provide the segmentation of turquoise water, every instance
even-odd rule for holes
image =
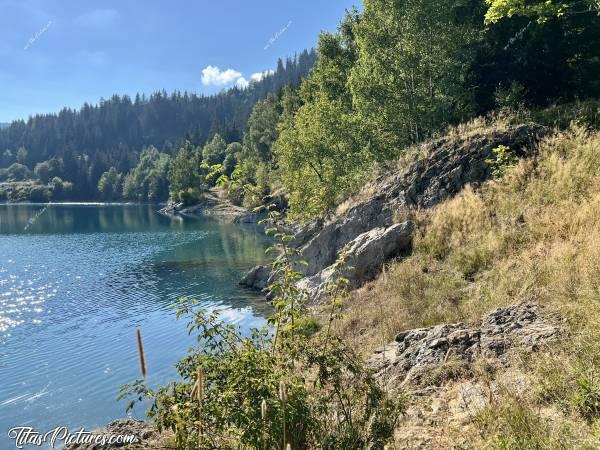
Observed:
[[[19,425],[29,425],[42,432],[58,426],[95,428],[124,415],[125,402],[116,402],[119,386],[140,377],[135,331],[139,326],[144,339],[150,386],[156,386],[175,378],[174,363],[183,356],[194,340],[186,334],[185,322],[176,320],[170,304],[181,296],[197,298],[205,305],[224,308],[223,318],[246,329],[262,325],[269,311],[264,298],[238,287],[237,282],[244,271],[264,260],[265,237],[256,229],[202,219],[171,219],[155,212],[157,208],[149,205],[0,205],[0,448],[14,448],[14,442],[7,439],[7,429]],[[143,410],[133,412],[134,417],[143,416]]]

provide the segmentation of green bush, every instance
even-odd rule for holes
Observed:
[[[517,156],[513,154],[510,148],[504,145],[500,145],[492,150],[494,154],[494,158],[488,159],[487,158],[486,163],[492,166],[492,172],[493,176],[497,178],[501,178],[508,170],[512,168],[517,164],[518,160]]]
[[[243,336],[235,326],[221,323],[218,311],[196,309],[195,303],[181,300],[178,306],[178,317],[186,316],[190,319],[188,332],[197,334],[198,344],[177,366],[181,379],[155,391],[150,390],[141,380],[122,388],[122,397],[133,397],[130,407],[137,401],[150,398],[152,404],[148,412],[160,430],[169,429],[173,431],[178,449],[214,448],[285,449],[288,443],[295,449],[382,449],[391,438],[403,406],[402,401],[388,397],[358,356],[331,332],[332,323],[338,318],[346,281],[341,279],[330,285],[330,320],[328,326],[320,332],[307,314],[302,292],[295,286],[300,274],[293,269],[292,254],[286,243],[291,239],[278,231],[278,212],[269,212],[268,232],[272,233],[283,251],[273,264],[276,281],[271,287],[275,311],[265,328],[253,330],[249,336]]]
[[[203,198],[203,191],[199,188],[193,188],[192,187],[178,192],[176,200],[184,203],[184,205],[191,205],[196,203]]]
[[[51,195],[50,191],[47,187],[39,185],[35,185],[30,188],[29,194],[29,199],[33,202],[38,202],[43,203],[48,201]]]

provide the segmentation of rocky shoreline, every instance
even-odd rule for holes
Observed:
[[[191,216],[200,217],[198,216],[210,217],[230,223],[247,223],[256,224],[260,220],[262,216],[247,209],[241,206],[234,205],[229,201],[220,197],[216,191],[210,191],[205,193],[201,202],[193,205],[185,205],[182,203],[169,202],[165,207],[159,210],[160,213],[170,216]]]
[[[166,448],[163,442],[167,436],[158,432],[152,423],[148,421],[132,419],[119,419],[111,422],[105,427],[94,431],[96,435],[104,435],[135,436],[136,440],[136,444],[115,444],[109,445],[87,444],[69,444],[64,446],[62,450],[104,450],[121,448],[125,448],[139,450],[155,450],[159,448]]]

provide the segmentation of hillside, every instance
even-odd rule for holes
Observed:
[[[492,175],[492,166],[486,162],[494,156],[494,149],[503,146],[512,148],[515,156],[531,155],[533,145],[548,132],[547,128],[531,123],[512,125],[498,122],[494,128],[453,134],[425,143],[408,151],[401,161],[391,162],[381,169],[382,174],[369,184],[368,188],[338,207],[336,212],[307,224],[299,229],[290,245],[296,249],[299,259],[306,261],[306,265],[298,265],[296,270],[302,275],[300,284],[309,294],[313,302],[317,302],[325,295],[327,286],[330,282],[340,253],[346,248],[360,250],[362,256],[353,258],[345,264],[344,276],[350,280],[350,286],[355,288],[376,275],[382,263],[411,249],[414,226],[409,220],[401,227],[392,227],[399,217],[412,215],[412,211],[431,208],[459,192],[468,184],[476,185],[489,179]],[[257,288],[263,288],[269,284],[267,267],[252,269],[242,283]]]
[[[387,170],[331,216],[298,229],[290,252],[308,263],[297,265],[298,287],[307,293],[309,303],[328,304],[332,287],[340,277],[346,277],[351,294],[341,309],[342,319],[336,327],[337,335],[367,359],[389,391],[406,399],[408,408],[395,433],[398,448],[589,448],[599,445],[600,385],[598,309],[600,297],[600,164],[600,134],[577,126],[562,132],[530,123],[518,125],[508,118],[477,120],[451,130],[447,136],[414,148],[403,159],[387,165]],[[242,282],[260,289],[278,280],[267,266],[252,270]],[[330,306],[317,306],[312,309],[325,327]],[[345,252],[347,258],[340,262],[338,255]],[[507,149],[503,156],[497,149]]]
[[[401,343],[410,329],[460,323],[475,324],[494,308],[520,304],[543,305],[545,316],[561,330],[560,338],[539,341],[531,355],[524,346],[502,361],[494,357],[469,358],[461,351],[448,352],[438,363],[426,366],[426,376],[417,382],[392,386],[410,395],[410,414],[397,431],[397,448],[483,448],[595,448],[600,442],[598,423],[600,416],[599,357],[597,343],[600,337],[598,311],[600,295],[600,248],[598,244],[600,217],[600,134],[579,128],[546,137],[536,148],[533,155],[507,169],[503,175],[477,188],[467,187],[460,194],[429,211],[415,212],[414,219],[418,224],[410,256],[388,265],[383,275],[351,295],[339,333],[365,354],[394,339]],[[523,322],[513,322],[501,341],[510,342],[512,330],[524,327]],[[399,362],[406,348],[400,348],[390,357]],[[386,346],[392,353],[396,342]],[[388,369],[386,376],[391,376],[395,369]]]

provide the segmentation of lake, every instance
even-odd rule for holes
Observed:
[[[174,365],[195,341],[187,334],[183,319],[178,321],[170,305],[180,297],[196,298],[205,306],[222,308],[224,320],[237,324],[244,330],[261,326],[270,311],[264,297],[238,287],[238,281],[245,270],[264,261],[267,239],[257,228],[216,222],[210,219],[170,218],[157,213],[157,207],[149,205],[0,205],[0,448],[14,448],[14,441],[7,438],[7,429],[19,425],[29,425],[42,432],[58,426],[96,428],[125,415],[126,401],[116,402],[119,386],[141,378],[135,333],[138,327],[143,334],[150,387],[156,387],[176,377]],[[140,407],[131,416],[144,417]]]

